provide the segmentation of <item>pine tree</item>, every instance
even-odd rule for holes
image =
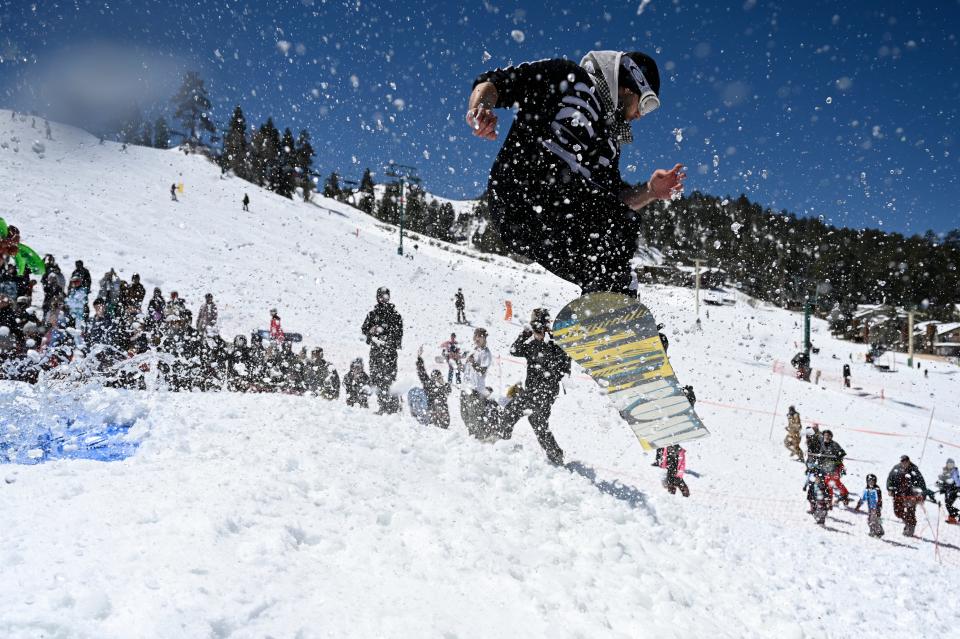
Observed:
[[[157,118],[154,124],[154,140],[153,147],[160,149],[165,149],[169,148],[169,130],[165,119],[162,116]]]
[[[360,182],[359,189],[360,196],[358,204],[359,209],[369,214],[373,214],[376,203],[375,194],[375,186],[371,171],[368,167],[364,172]]]
[[[211,117],[211,103],[203,81],[197,73],[191,71],[186,74],[182,86],[172,100],[176,107],[174,117],[180,121],[187,132],[189,141],[196,144],[202,144],[200,137],[203,131],[213,134],[217,131]]]
[[[129,144],[139,144],[142,138],[143,120],[142,114],[138,105],[134,104],[127,113],[122,122],[119,133],[119,137],[122,142]]]
[[[393,182],[385,185],[383,196],[379,201],[375,210],[375,217],[384,222],[392,224],[398,224],[399,220],[399,208],[400,186],[398,182]]]
[[[246,136],[247,123],[241,108],[238,104],[233,113],[224,139],[221,163],[223,168],[231,171],[237,176],[244,179],[249,179],[249,151]]]
[[[251,166],[251,181],[275,191],[275,183],[279,163],[280,141],[279,133],[273,123],[272,118],[268,118],[267,122],[263,124],[254,136],[250,146]]]
[[[339,183],[339,176],[336,172],[332,172],[325,183],[323,191],[323,196],[325,197],[337,199],[342,195],[342,190]]]
[[[430,215],[431,207],[437,203],[433,200],[428,204],[425,199],[423,191],[419,187],[407,185],[404,190],[405,191],[404,214],[404,226],[411,232],[428,234],[427,225]],[[396,215],[399,223],[399,209]]]
[[[286,128],[280,143],[278,159],[274,175],[274,189],[278,194],[288,198],[292,198],[297,183],[296,162],[296,146],[291,130]]]
[[[296,154],[296,159],[297,183],[302,191],[303,200],[308,203],[315,188],[312,175],[312,170],[314,151],[310,141],[310,136],[308,130],[302,130],[299,135],[297,143]]]
[[[451,203],[445,202],[439,206],[437,238],[448,242],[453,241],[452,228],[456,220],[456,213]]]
[[[149,147],[153,147],[153,130],[151,124],[148,122],[143,122],[140,138],[136,143],[142,146]]]

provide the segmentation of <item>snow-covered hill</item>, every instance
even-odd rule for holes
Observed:
[[[314,399],[270,395],[128,393],[92,388],[0,386],[0,405],[139,416],[131,434],[142,443],[135,455],[121,462],[66,461],[1,468],[0,511],[6,514],[0,544],[0,636],[129,637],[396,636],[769,637],[944,636],[956,623],[952,575],[960,561],[960,533],[929,505],[919,515],[918,538],[903,538],[887,504],[884,541],[869,539],[864,516],[836,509],[822,530],[805,513],[802,470],[781,445],[787,405],[831,429],[850,456],[847,485],[857,492],[870,471],[884,478],[901,453],[911,454],[932,484],[946,456],[960,456],[959,370],[944,363],[922,361],[926,369],[882,373],[862,362],[860,346],[831,340],[824,322],[814,324],[820,385],[804,384],[779,373],[798,347],[800,317],[738,296],[735,306],[711,307],[695,330],[691,290],[649,286],[640,295],[667,328],[672,362],[682,380],[695,386],[699,411],[713,436],[689,446],[690,499],[666,495],[651,461],[590,380],[576,371],[556,404],[552,425],[571,468],[550,467],[524,421],[512,441],[485,446],[468,438],[457,416],[449,432],[420,427],[409,418],[387,418]],[[53,124],[53,140],[0,110],[0,215],[21,228],[26,243],[68,265],[81,257],[97,278],[108,268],[141,273],[145,286],[179,290],[194,309],[208,290],[217,297],[225,336],[265,326],[271,307],[340,368],[366,351],[359,327],[378,286],[386,285],[405,320],[401,383],[411,384],[416,347],[435,348],[456,326],[452,295],[462,286],[472,326],[486,326],[497,361],[489,379],[501,390],[524,373],[506,351],[520,324],[502,320],[505,300],[523,317],[536,305],[558,309],[578,291],[540,269],[445,246],[406,246],[406,257],[396,255],[396,234],[351,208],[319,197],[313,205],[294,202],[230,178],[199,156],[98,142],[88,134]],[[854,389],[843,389],[839,369],[852,358]],[[184,183],[178,203],[169,200],[170,183]],[[240,211],[244,192],[251,196],[251,212]]]

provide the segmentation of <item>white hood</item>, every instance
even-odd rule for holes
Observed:
[[[621,58],[624,54],[619,51],[591,51],[583,57],[580,64],[588,73],[595,76],[601,74],[610,90],[610,96],[615,110],[618,106],[618,80]]]

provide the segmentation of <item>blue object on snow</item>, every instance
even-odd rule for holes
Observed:
[[[19,439],[6,437],[9,433],[0,433],[0,464],[9,463],[32,465],[58,459],[85,459],[108,462],[122,460],[134,454],[140,442],[125,437],[135,422],[111,423],[88,423],[83,421],[67,419],[61,432],[54,433],[50,428],[31,432],[35,436]]]
[[[408,391],[407,397],[411,412],[415,419],[422,424],[426,425],[430,423],[430,417],[428,409],[428,398],[426,393],[423,388],[415,387]]]

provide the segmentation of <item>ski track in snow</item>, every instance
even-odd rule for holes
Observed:
[[[1,466],[0,637],[324,637],[328,636],[793,637],[887,636],[904,629],[919,636],[943,636],[954,624],[955,591],[948,577],[960,562],[960,529],[942,523],[934,505],[918,511],[918,539],[904,539],[885,495],[885,539],[868,539],[865,516],[836,508],[822,530],[806,514],[802,467],[781,446],[787,405],[796,405],[804,421],[828,423],[852,460],[844,482],[857,495],[868,472],[884,477],[903,452],[918,461],[933,406],[931,438],[920,466],[931,488],[946,457],[960,455],[957,367],[924,360],[931,377],[913,369],[883,374],[862,363],[863,346],[832,340],[823,321],[814,321],[815,365],[826,371],[819,387],[779,376],[773,369],[796,353],[800,317],[735,295],[737,305],[709,308],[702,331],[693,330],[692,290],[644,286],[641,296],[670,334],[670,356],[680,379],[696,388],[698,411],[713,435],[689,446],[691,499],[668,495],[659,485],[660,473],[590,380],[575,372],[557,402],[551,424],[573,470],[549,466],[524,421],[511,441],[485,446],[466,437],[453,397],[450,431],[419,427],[410,417],[386,418],[316,399],[271,395],[131,393],[86,388],[82,405],[140,416],[131,433],[142,442],[134,457],[111,463],[65,460],[35,466]],[[420,343],[436,350],[452,329],[464,340],[470,328],[454,325],[453,293],[463,287],[471,325],[488,327],[496,362],[487,379],[499,390],[523,376],[523,366],[505,355],[519,325],[501,320],[506,299],[522,319],[537,305],[558,310],[577,290],[540,270],[497,258],[483,261],[420,242],[411,259],[396,256],[396,235],[352,208],[318,197],[316,206],[285,200],[220,172],[200,156],[111,144],[57,124],[41,158],[29,146],[42,132],[0,110],[0,186],[7,197],[2,216],[22,229],[25,244],[55,255],[65,268],[81,257],[96,280],[112,265],[125,277],[139,271],[147,289],[179,290],[194,310],[209,289],[218,301],[225,337],[266,326],[269,307],[278,306],[286,330],[304,333],[306,345],[319,344],[343,374],[351,358],[367,352],[359,327],[379,285],[387,285],[405,321],[400,387],[414,384],[413,362]],[[1,395],[42,406],[59,390],[3,383]],[[855,389],[843,389],[836,377],[851,353]],[[172,181],[186,185],[179,203],[168,200]],[[244,191],[251,194],[251,213],[239,210]]]

